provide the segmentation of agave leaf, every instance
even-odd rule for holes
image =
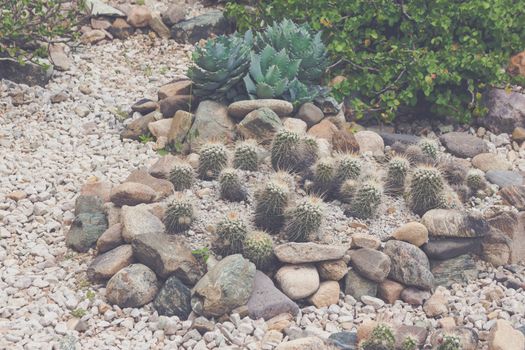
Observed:
[[[262,71],[267,71],[265,70],[269,69],[270,65],[274,64],[273,61],[276,57],[276,52],[271,46],[267,45],[263,50],[260,55],[260,66]]]
[[[256,93],[256,85],[250,77],[251,76],[247,75],[243,78],[247,93],[252,94],[252,95]]]
[[[263,99],[269,99],[275,97],[274,90],[271,86],[265,83],[258,83],[256,89],[256,94],[258,98]]]
[[[259,82],[264,80],[264,76],[261,67],[261,57],[255,53],[251,53],[251,66],[250,64],[249,72],[252,77],[255,81],[255,82]]]

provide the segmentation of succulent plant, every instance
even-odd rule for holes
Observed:
[[[224,219],[217,224],[216,228],[216,232],[220,242],[219,247],[220,245],[221,254],[226,255],[236,254],[242,252],[243,243],[247,234],[247,228],[243,221],[238,216],[236,213],[229,213]]]
[[[246,237],[243,244],[243,256],[247,259],[254,263],[259,270],[264,270],[268,268],[272,263],[274,259],[273,248],[273,241],[270,235],[263,231],[251,231]]]
[[[407,336],[404,340],[401,346],[401,350],[417,350],[418,344],[417,340],[414,338],[410,336]]]
[[[387,177],[386,181],[389,192],[394,193],[402,193],[404,190],[406,177],[410,168],[410,163],[405,157],[399,156],[395,156],[389,161],[388,166],[387,173]]]
[[[292,131],[283,129],[275,134],[271,147],[271,161],[272,165],[275,170],[296,171],[299,166],[298,154],[300,149],[301,141],[300,135]]]
[[[194,213],[192,203],[181,197],[176,199],[169,205],[168,205],[164,219],[165,226],[168,233],[179,233],[189,229],[193,221],[194,217]]]
[[[431,209],[440,208],[443,204],[444,184],[444,180],[440,171],[436,168],[432,166],[423,165],[416,168],[412,173],[408,190],[408,196],[409,206],[414,213],[421,215]]]
[[[193,54],[193,64],[188,71],[188,75],[193,83],[193,88],[192,93],[196,96],[214,100],[230,100],[234,98],[235,92],[235,86],[239,84],[248,71],[250,64],[250,54],[253,43],[253,37],[251,31],[247,31],[243,38],[239,35],[225,36],[219,36],[213,39],[209,39],[204,46],[197,45]]]
[[[242,182],[236,169],[226,168],[221,173],[219,177],[220,191],[221,198],[226,200],[235,202],[247,200],[247,192],[246,188]]]
[[[428,138],[424,138],[419,141],[418,145],[421,150],[423,154],[432,160],[436,160],[438,155],[439,150],[439,146],[437,142],[434,140]]]
[[[384,324],[378,324],[373,330],[371,334],[361,345],[361,349],[366,350],[395,350],[395,337],[392,329],[388,326]]]
[[[454,159],[449,157],[443,157],[440,161],[439,167],[448,183],[452,185],[461,185],[465,183],[466,178],[468,171],[467,167],[466,167],[461,163]]]
[[[477,169],[472,169],[468,171],[466,178],[466,183],[468,187],[474,191],[482,190],[483,189],[487,187],[487,185],[484,173],[481,170]]]
[[[349,179],[344,181],[341,185],[339,189],[338,197],[341,202],[346,203],[351,203],[351,202],[354,197],[356,192],[359,185],[359,183],[357,180]]]
[[[318,97],[321,91],[319,87],[315,86],[309,86],[303,83],[296,78],[289,83],[288,88],[283,95],[284,99],[292,103],[296,109],[301,105],[307,102],[311,102]]]
[[[289,200],[289,187],[284,181],[278,178],[275,178],[270,181],[261,188],[255,195],[255,225],[258,227],[273,233],[278,232],[282,227],[284,223],[284,213]]]
[[[383,192],[383,188],[380,184],[376,182],[371,180],[364,183],[359,186],[358,187],[351,202],[351,214],[356,217],[365,219],[373,217],[382,201]]]
[[[169,176],[169,180],[173,183],[175,191],[181,191],[187,189],[191,187],[194,181],[195,174],[193,169],[191,165],[185,162],[180,161],[174,164],[172,171],[171,169]]]
[[[310,167],[318,160],[319,156],[319,146],[316,139],[307,135],[301,138],[299,145],[298,152],[297,156],[299,160],[298,165],[298,170],[303,172]]]
[[[350,153],[344,153],[336,156],[336,172],[335,176],[336,186],[342,184],[345,180],[352,179],[358,179],[361,174],[362,168],[362,162],[358,155]]]
[[[331,158],[319,159],[313,167],[313,181],[312,192],[318,195],[327,196],[331,195],[334,187],[335,173],[336,169],[334,160]]]
[[[444,335],[437,349],[438,350],[461,350],[462,348],[460,339],[456,336],[446,335]]]
[[[258,157],[256,143],[252,140],[248,140],[239,143],[235,146],[233,165],[236,168],[243,170],[252,171],[256,171],[258,168]]]
[[[222,170],[225,168],[228,162],[228,154],[227,150],[225,146],[219,143],[209,143],[204,145],[203,145],[200,151],[200,156],[198,170],[199,175],[201,179],[206,180],[211,180],[217,178]]]
[[[296,241],[300,242],[309,240],[312,234],[318,232],[322,222],[324,214],[324,210],[322,201],[320,198],[312,196],[308,196],[299,201],[297,205],[286,212],[285,233],[290,241]]]

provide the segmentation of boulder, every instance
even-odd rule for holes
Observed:
[[[181,110],[186,111],[190,111],[192,104],[195,103],[195,97],[191,95],[177,95],[173,96],[170,96],[159,101],[159,105],[160,111],[164,118],[170,118],[175,115],[177,111]]]
[[[421,222],[428,230],[429,235],[431,238],[460,237],[479,237],[485,235],[488,231],[489,227],[485,219],[481,216],[477,214],[465,212],[453,209],[433,209],[426,212],[422,217]]]
[[[519,173],[514,171],[496,170],[490,170],[484,175],[488,181],[501,187],[512,186],[519,186],[525,184],[524,177]]]
[[[499,230],[494,228],[492,228],[490,232],[483,238],[482,247],[482,253],[481,255],[482,259],[490,263],[495,266],[500,266],[505,265],[509,263],[511,259],[512,244],[512,240]]]
[[[521,332],[513,328],[509,321],[501,319],[499,319],[491,329],[489,334],[488,343],[488,350],[523,350],[525,347],[525,335]]]
[[[181,21],[185,19],[187,8],[186,3],[177,2],[173,2],[168,5],[168,9],[161,14],[161,17],[163,21],[167,26],[171,27]]]
[[[118,206],[134,206],[138,204],[145,203],[151,203],[155,200],[156,196],[156,192],[150,187],[141,183],[133,182],[125,182],[117,186],[112,189],[110,198],[113,203]]]
[[[146,266],[139,264],[134,264],[120,270],[109,280],[106,286],[106,297],[109,303],[117,305],[122,308],[133,308],[142,306],[152,301],[155,297],[158,291],[158,283],[157,278],[154,272]]]
[[[202,101],[199,105],[195,114],[195,119],[189,133],[191,135],[199,135],[192,139],[192,144],[197,146],[210,140],[219,140],[225,143],[230,143],[235,137],[235,125],[233,121],[229,116],[226,106],[213,101]]]
[[[423,290],[416,288],[412,287],[408,287],[404,289],[403,290],[400,296],[403,301],[411,305],[415,306],[419,306],[423,305],[424,302],[431,297],[431,295],[429,291]]]
[[[302,105],[299,109],[295,117],[300,119],[307,123],[307,126],[310,127],[320,122],[324,118],[324,114],[322,110],[318,107],[312,103],[307,102]]]
[[[472,165],[477,168],[485,172],[492,170],[509,170],[512,166],[505,158],[498,154],[492,153],[480,153],[472,158]]]
[[[138,112],[144,115],[148,114],[154,111],[159,107],[157,102],[146,98],[142,98],[136,102],[131,106],[131,110],[135,112]]]
[[[274,248],[274,253],[279,260],[284,263],[296,264],[341,259],[346,253],[349,247],[344,245],[327,245],[310,242],[304,243],[291,242],[289,243],[281,244],[275,247]]]
[[[360,153],[364,153],[369,152],[375,155],[382,155],[384,151],[384,142],[380,135],[372,131],[363,130],[365,131],[360,131],[355,134],[355,137],[359,145],[359,149]]]
[[[228,31],[230,26],[228,21],[221,10],[210,10],[201,15],[186,20],[180,21],[172,26],[171,33],[174,40],[180,43],[189,43],[194,44],[202,39],[206,39],[214,35],[226,34]]]
[[[191,290],[175,276],[170,276],[166,281],[155,298],[153,304],[159,315],[172,316],[178,316],[181,320],[186,320],[191,312]]]
[[[331,143],[334,135],[338,130],[337,126],[327,119],[323,119],[320,123],[314,125],[308,130],[307,134],[313,137],[320,139],[324,139]]]
[[[352,237],[351,244],[352,248],[362,248],[377,249],[379,248],[381,244],[381,240],[377,237],[366,233],[356,233],[352,235]]]
[[[248,100],[238,101],[234,102],[228,106],[228,112],[230,116],[238,120],[243,118],[249,113],[255,110],[262,108],[269,108],[274,112],[280,117],[285,117],[290,115],[293,111],[293,105],[289,102],[284,100],[270,99],[258,99],[254,100]]]
[[[104,214],[104,204],[102,199],[98,196],[81,194],[75,201],[75,206],[74,215],[87,214]]]
[[[18,84],[25,84],[30,86],[34,86],[36,85],[44,87],[49,81],[53,72],[52,66],[46,67],[31,62],[27,62],[24,64],[20,64],[17,60],[3,59],[0,62],[0,80],[5,79]]]
[[[443,260],[450,259],[465,254],[477,254],[481,253],[481,238],[451,238],[449,239],[432,240],[421,247],[430,259]]]
[[[90,248],[94,246],[99,238],[106,230],[108,226],[106,216],[104,213],[83,213],[76,216],[66,236],[66,246],[79,252],[87,252]]]
[[[160,14],[157,12],[153,12],[151,18],[148,23],[149,27],[161,38],[165,39],[169,39],[171,36],[170,28],[167,27],[164,23],[162,19]]]
[[[496,134],[503,133],[511,133],[515,127],[525,127],[525,94],[518,92],[512,92],[508,93],[503,89],[498,89],[494,88],[484,95],[484,104],[488,109],[488,113],[483,117],[475,119],[480,125],[484,126]]]
[[[122,236],[122,226],[120,223],[116,223],[108,228],[97,240],[96,246],[98,253],[103,253],[115,248],[119,246],[124,243]]]
[[[153,235],[156,234],[162,234],[166,231],[164,225],[160,219],[149,211],[146,206],[141,205],[139,206],[123,206],[121,211],[122,235],[124,241],[130,243],[133,238],[141,234]]]
[[[449,152],[458,157],[465,158],[472,158],[477,155],[481,153],[486,153],[490,151],[485,141],[467,133],[461,132],[450,132],[442,135],[440,138],[441,142]]]
[[[338,281],[326,281],[320,283],[318,290],[312,295],[308,299],[311,304],[318,308],[327,307],[334,304],[337,304],[339,300],[340,287]]]
[[[185,141],[189,131],[193,123],[194,115],[188,112],[182,110],[178,110],[175,114],[172,120],[168,134],[168,142],[173,145],[181,145]]]
[[[94,178],[87,181],[82,187],[80,191],[80,195],[91,196],[96,196],[102,199],[103,202],[109,202],[111,193],[112,185],[110,182],[102,181],[98,179]]]
[[[174,166],[177,162],[177,157],[170,154],[162,156],[147,170],[153,177],[164,179],[168,179],[170,173]]]
[[[147,170],[143,169],[139,169],[133,171],[127,178],[124,183],[138,183],[147,186],[155,191],[156,195],[155,199],[156,198],[161,199],[169,196],[174,193],[174,187],[172,183],[168,180],[162,179],[157,178],[150,175]]]
[[[428,242],[428,231],[425,225],[417,222],[410,222],[403,225],[394,231],[392,235],[395,239],[407,242],[419,247]]]
[[[423,305],[423,309],[427,317],[435,317],[443,315],[448,313],[448,300],[440,291],[436,291]]]
[[[504,211],[489,219],[488,222],[490,226],[500,231],[509,239],[510,257],[510,263],[515,264],[525,260],[525,235],[522,233],[525,232],[525,212],[516,213],[508,211]]]
[[[418,142],[422,139],[420,137],[410,134],[399,134],[384,132],[380,132],[379,134],[382,138],[385,144],[386,145],[391,146],[395,144],[395,143],[399,143],[405,145],[410,145],[420,143]]]
[[[136,28],[140,28],[148,26],[149,22],[152,18],[152,14],[148,7],[143,5],[138,6],[133,6],[128,13],[127,20],[129,24]]]
[[[337,349],[344,350],[357,350],[358,348],[357,340],[357,336],[356,332],[341,331],[343,332],[338,332],[330,334],[328,341],[331,344]]]
[[[376,250],[368,248],[362,248],[351,252],[351,263],[358,273],[359,273],[366,278],[376,282],[381,282],[386,279],[390,271],[390,258],[385,254]]]
[[[159,100],[174,96],[183,95],[191,95],[191,87],[192,83],[190,79],[178,80],[180,81],[171,82],[160,87],[157,94]]]
[[[96,282],[108,280],[120,270],[133,263],[133,252],[130,245],[122,245],[118,247],[102,254],[96,257],[90,264],[87,269],[87,275],[90,280]]]
[[[316,292],[320,284],[318,272],[313,264],[298,264],[296,265],[285,265],[278,270],[275,275],[275,279],[278,285],[285,295],[286,294],[291,300],[299,300],[310,296]]]
[[[282,119],[283,125],[283,127],[288,130],[301,134],[306,133],[307,127],[307,125],[303,120],[295,118],[284,118]]]
[[[152,122],[148,124],[148,128],[151,134],[156,138],[164,137],[168,137],[172,122],[172,118],[165,118],[167,119],[163,119],[156,121]]]
[[[267,107],[263,107],[247,114],[237,126],[237,130],[244,139],[254,139],[263,144],[270,144],[275,133],[282,128],[282,123],[277,114]]]
[[[390,304],[394,304],[396,300],[399,300],[401,293],[405,287],[401,284],[397,282],[392,280],[386,279],[378,285],[377,295],[386,302]]]
[[[431,271],[434,276],[435,284],[438,286],[450,287],[453,283],[466,284],[478,277],[478,270],[475,262],[471,255],[466,254],[458,257],[442,261],[432,261],[432,266]]]
[[[377,294],[377,290],[378,284],[375,282],[367,279],[363,277],[353,270],[351,268],[348,272],[344,280],[344,293],[353,297],[358,300],[360,300],[362,296],[366,295],[375,297]]]
[[[342,258],[337,260],[332,260],[320,262],[317,265],[317,267],[321,280],[329,280],[338,281],[342,279],[346,274],[348,270],[347,263]]]

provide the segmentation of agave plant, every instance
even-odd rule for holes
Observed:
[[[253,43],[253,36],[251,31],[247,31],[243,38],[239,35],[225,36],[218,36],[217,38],[208,40],[204,46],[197,46],[193,54],[193,64],[188,71],[188,76],[193,80],[193,95],[219,101],[226,100],[232,100],[237,94],[236,86],[247,73],[250,65],[250,54]]]
[[[297,79],[295,79],[289,83],[288,89],[284,95],[284,99],[293,103],[294,107],[298,107],[304,103],[313,101],[319,94],[319,89],[315,86],[308,86],[301,82]]]

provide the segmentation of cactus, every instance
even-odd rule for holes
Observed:
[[[463,164],[454,159],[448,157],[440,160],[440,168],[444,176],[448,183],[459,186],[464,184],[465,182],[468,170]]]
[[[289,200],[289,188],[283,180],[276,178],[269,182],[255,194],[255,223],[257,227],[261,228],[273,233],[278,232],[282,227],[284,223],[284,212]]]
[[[417,350],[418,343],[417,340],[410,336],[407,336],[404,340],[401,346],[401,350]]]
[[[338,197],[341,202],[346,203],[351,203],[351,202],[354,197],[359,184],[357,180],[349,179],[342,183],[339,189]]]
[[[437,349],[438,350],[460,350],[462,349],[461,342],[459,338],[455,336],[445,335],[441,341]]]
[[[439,150],[439,146],[436,141],[435,141],[431,139],[425,138],[421,140],[420,140],[418,144],[419,147],[424,155],[430,159],[435,161],[437,158]]]
[[[395,156],[390,160],[388,164],[387,177],[387,186],[390,192],[395,193],[402,193],[404,190],[406,177],[411,164],[409,162],[405,157]]]
[[[202,146],[200,152],[200,156],[198,170],[199,175],[201,179],[206,180],[210,180],[215,179],[226,166],[228,161],[228,156],[226,147],[224,145],[217,143],[209,143]]]
[[[309,196],[302,199],[297,206],[287,211],[286,216],[285,231],[286,235],[290,241],[307,241],[313,233],[318,232],[322,222],[324,214],[323,210],[322,201],[319,197]]]
[[[443,203],[444,181],[441,173],[437,168],[430,166],[419,166],[414,171],[411,177],[408,193],[409,206],[414,213],[421,215],[429,210],[441,207]]]
[[[167,208],[164,220],[164,223],[168,233],[179,233],[189,229],[193,221],[194,217],[193,207],[190,202],[182,198],[177,198]]]
[[[219,177],[220,191],[221,198],[225,199],[225,200],[237,202],[246,200],[247,196],[247,191],[238,174],[236,170],[231,168],[225,168],[221,173]]]
[[[250,171],[257,171],[258,167],[258,158],[256,144],[252,140],[248,140],[237,144],[235,149],[234,154],[233,166],[238,169]]]
[[[313,183],[312,192],[319,195],[323,195],[330,196],[332,192],[334,187],[335,173],[335,164],[332,158],[322,159],[317,161],[313,168]]]
[[[482,190],[483,189],[487,187],[487,183],[486,182],[484,173],[480,170],[476,169],[472,169],[468,171],[466,178],[466,183],[468,187],[474,191]]]
[[[392,330],[389,326],[382,324],[378,324],[373,330],[371,334],[368,339],[364,341],[361,345],[361,349],[366,350],[395,350],[395,338]]]
[[[318,157],[318,145],[315,139],[307,136],[302,137],[295,132],[284,129],[276,133],[273,140],[271,148],[271,161],[272,165],[275,170],[282,170],[292,172],[299,172],[304,171],[314,164]]]
[[[242,252],[242,246],[247,234],[247,228],[243,221],[240,219],[236,213],[229,213],[226,218],[219,222],[216,227],[216,232],[219,239],[221,254],[226,255],[236,254]]]
[[[299,161],[298,170],[300,172],[304,172],[308,169],[318,160],[319,154],[319,146],[315,138],[308,136],[303,136],[300,141],[298,156]]]
[[[187,189],[191,187],[194,181],[194,171],[191,165],[185,162],[177,162],[174,166],[169,175],[169,180],[173,183],[175,191],[181,191]]]
[[[382,200],[383,191],[382,186],[378,183],[374,181],[369,181],[364,183],[359,187],[357,189],[352,200],[351,205],[351,214],[356,217],[366,219],[370,218],[374,216]]]
[[[361,174],[362,168],[362,162],[358,155],[352,154],[341,154],[336,159],[337,164],[336,175],[336,181],[340,184],[349,179],[358,179]]]
[[[270,235],[263,231],[253,231],[247,235],[244,241],[243,246],[243,256],[247,259],[251,261],[256,265],[257,269],[262,270],[266,269],[272,264],[274,256],[273,253],[273,241]]]

